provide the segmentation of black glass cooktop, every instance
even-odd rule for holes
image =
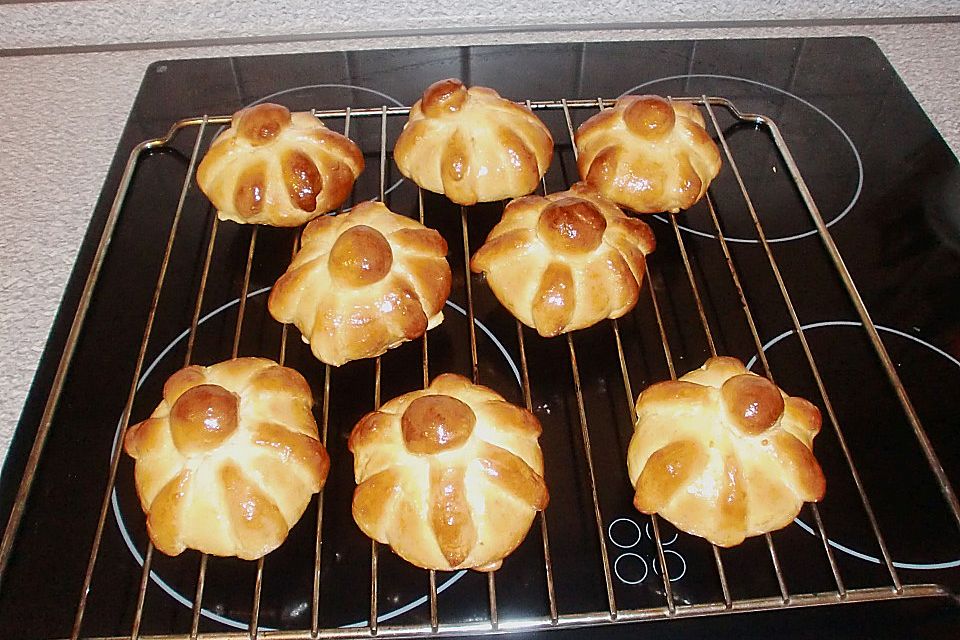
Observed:
[[[445,76],[492,87],[511,99],[613,98],[626,93],[725,96],[744,111],[766,114],[778,123],[878,327],[879,332],[953,484],[960,485],[960,438],[952,399],[960,385],[960,176],[956,159],[874,43],[865,38],[569,44],[349,52],[157,62],[147,70],[3,470],[1,504],[6,521],[86,275],[127,156],[137,142],[163,134],[180,117],[230,113],[254,101],[271,100],[295,109],[411,105],[428,84]],[[110,460],[193,140],[180,135],[170,146],[142,158],[117,225],[0,590],[0,625],[6,638],[69,637],[104,493]],[[716,111],[779,266],[902,583],[935,583],[954,593],[960,588],[960,532],[767,130],[737,123],[722,108]],[[609,610],[600,546],[606,545],[615,606],[621,610],[665,607],[664,584],[649,519],[634,510],[623,457],[632,429],[613,330],[603,322],[573,336],[597,481],[603,540],[594,519],[568,342],[524,332],[532,405],[545,430],[541,440],[551,501],[546,513],[557,607],[560,615]],[[332,467],[325,494],[318,617],[322,627],[364,626],[369,618],[370,544],[351,520],[352,460],[345,441],[355,421],[374,405],[374,366],[366,360],[332,370],[328,438]],[[952,598],[935,598],[675,620],[555,633],[579,638],[655,633],[664,637],[823,637],[956,637],[960,616]],[[734,175],[726,162],[710,192],[775,378],[789,392],[824,406]],[[188,191],[132,410],[132,422],[144,419],[158,402],[163,380],[182,365],[212,220],[208,201],[194,188]],[[83,636],[129,635],[148,540],[132,481],[133,462],[123,457],[80,630]],[[834,430],[826,420],[814,447],[829,482],[819,512],[846,589],[892,588],[892,582]],[[717,351],[756,365],[757,353],[705,201],[677,218]],[[265,559],[258,621],[264,629],[305,630],[311,625],[317,507],[314,503],[281,547]],[[677,374],[699,366],[710,353],[675,233],[667,218],[648,217],[659,243],[649,269]],[[252,229],[224,222],[219,227],[192,359],[206,365],[230,357]],[[429,374],[471,371],[460,211],[440,196],[424,194],[425,222],[446,236],[455,281],[445,322],[429,336]],[[295,232],[264,228],[258,231],[239,346],[240,355],[279,356],[281,330],[265,310],[265,293],[288,263]],[[473,281],[480,382],[523,404],[517,325],[476,276]],[[142,612],[141,634],[189,633],[200,556],[190,551],[174,559],[156,554]],[[837,585],[808,505],[794,524],[772,535],[787,594],[837,593]],[[499,621],[549,614],[541,532],[537,525],[495,576]],[[248,628],[257,563],[211,557],[207,568],[200,632],[222,632]],[[711,546],[660,521],[665,561],[676,606],[724,601]],[[378,613],[382,624],[429,624],[426,574],[381,548]],[[619,322],[633,392],[670,376],[651,299],[643,295],[637,309]],[[733,601],[782,596],[768,547],[762,537],[720,552]],[[489,620],[487,580],[476,572],[437,574],[439,626]],[[421,342],[394,349],[382,358],[384,400],[421,386]],[[350,135],[365,151],[368,168],[357,184],[352,201],[375,198],[379,190],[379,118],[354,118]],[[558,142],[546,189],[559,191],[575,180],[576,169],[562,111],[540,112]],[[401,178],[387,155],[387,205],[401,213],[418,216],[417,188]],[[321,400],[326,373],[299,340],[291,339],[285,361],[305,374]],[[467,234],[475,248],[499,218],[502,202],[470,208]],[[388,153],[404,120],[388,120]],[[201,140],[204,149],[217,129],[209,126]],[[575,110],[574,127],[592,112]]]

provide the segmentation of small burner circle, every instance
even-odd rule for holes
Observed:
[[[669,577],[669,582],[676,582],[683,578],[687,570],[687,565],[685,560],[682,555],[670,549],[663,549],[665,562],[668,564]],[[660,576],[659,560],[655,557],[652,564],[654,573]],[[680,571],[675,571],[677,563],[669,561],[671,557],[676,557],[680,563]],[[670,565],[674,565],[672,568]]]
[[[897,329],[876,324],[878,332],[894,335],[908,340],[922,346],[945,359],[960,370],[960,360],[938,347],[916,336]],[[939,562],[908,562],[892,560],[892,565],[898,569],[923,570],[939,570],[960,567],[960,559]],[[862,552],[828,537],[827,541],[830,546],[852,557],[874,564],[883,564],[884,560],[868,553]],[[831,327],[850,327],[863,328],[863,323],[855,321],[823,321],[801,325],[800,329],[806,332],[817,329]],[[764,353],[780,342],[796,334],[796,330],[787,330],[771,339],[761,346]],[[811,535],[819,538],[819,533],[811,526],[798,517],[794,521],[799,527]],[[754,355],[746,364],[747,370],[752,370],[759,360],[758,356]]]
[[[649,573],[649,568],[645,559],[637,553],[630,552],[620,555],[614,562],[614,573],[621,582],[627,585],[636,585],[640,584],[645,580]],[[642,575],[638,578],[633,577],[640,574],[639,568],[642,567]]]
[[[638,524],[630,518],[621,517],[611,522],[608,528],[608,536],[611,542],[616,546],[623,549],[629,549],[634,547],[641,541],[642,533]],[[615,534],[615,525],[621,524],[616,529],[622,532],[622,539],[626,539],[627,542],[620,541]]]
[[[782,88],[759,81],[737,76],[717,74],[679,74],[650,80],[635,86],[623,92],[619,98],[658,83],[686,79],[710,79],[739,82],[762,87],[793,99],[807,107],[826,120],[841,136],[852,152],[857,165],[857,183],[856,188],[850,200],[839,214],[825,221],[827,228],[843,219],[853,208],[859,199],[862,192],[864,181],[864,167],[859,151],[850,136],[833,118],[820,108],[803,98]],[[803,232],[779,237],[767,236],[768,242],[786,242],[800,239],[817,234],[816,228]],[[682,224],[677,224],[680,229],[691,234],[712,239],[716,238],[715,234],[702,231]],[[758,239],[723,235],[727,242],[750,244],[760,243]],[[669,222],[662,214],[652,216],[662,222]]]
[[[121,512],[117,490],[115,485],[111,494],[111,508],[120,533],[128,550],[139,565],[143,567],[144,559],[128,531]],[[191,329],[187,328],[174,338],[153,360],[143,371],[134,389],[137,393],[158,365],[172,352],[175,347],[188,337]],[[479,319],[474,318],[475,326],[493,342],[505,359],[518,385],[522,386],[519,368],[503,344],[489,328]],[[180,593],[153,570],[150,570],[150,579],[174,600],[190,610],[194,607],[193,602]],[[428,602],[429,596],[423,595],[396,609],[377,615],[378,622],[384,622],[399,616]],[[203,617],[235,629],[247,630],[250,624],[221,615],[206,608],[201,608],[200,613]],[[239,304],[240,299],[236,298],[203,315],[197,322],[198,327],[223,312]],[[441,593],[456,583],[467,574],[468,570],[459,570],[437,586],[437,594]],[[117,425],[112,444],[111,457],[116,454],[122,427],[122,417]],[[268,293],[272,287],[264,287],[247,293],[247,300]],[[466,309],[448,300],[445,304],[467,318],[468,313]],[[368,621],[364,620],[343,626],[345,628],[355,628],[367,626]],[[276,631],[277,629],[265,626],[258,626],[259,631]]]

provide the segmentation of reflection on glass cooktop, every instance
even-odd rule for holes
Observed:
[[[446,76],[494,88],[510,99],[611,98],[630,93],[727,97],[742,111],[762,113],[777,122],[855,280],[902,380],[954,486],[960,484],[960,443],[951,396],[960,386],[960,184],[956,159],[874,43],[864,38],[571,44],[349,52],[157,62],[146,74],[3,473],[2,508],[10,511],[83,280],[127,155],[135,143],[164,134],[178,118],[222,114],[267,99],[297,109],[411,105],[427,85]],[[70,636],[115,444],[158,271],[194,138],[186,136],[141,160],[101,275],[0,592],[0,624],[11,638],[46,638]],[[741,123],[715,109],[788,290],[900,581],[960,589],[960,533],[768,131]],[[836,432],[827,419],[814,447],[829,482],[819,510],[837,571],[832,570],[809,505],[793,524],[771,536],[785,583],[779,583],[763,536],[720,553],[732,600],[837,592],[837,574],[846,589],[891,588],[893,583]],[[527,329],[524,336],[533,409],[545,428],[541,439],[551,500],[546,515],[557,609],[561,615],[610,610],[566,339],[543,339]],[[603,323],[574,335],[613,599],[619,610],[665,607],[663,571],[649,517],[634,511],[624,458],[632,427],[612,325]],[[332,370],[328,408],[331,469],[324,500],[318,610],[320,627],[365,626],[370,614],[370,544],[351,519],[352,460],[345,441],[354,422],[373,407],[374,364],[363,360]],[[773,374],[788,393],[824,404],[733,171],[726,166],[709,191]],[[195,187],[188,192],[170,263],[171,283],[162,294],[132,408],[131,422],[143,420],[158,402],[164,379],[182,365],[213,212]],[[840,636],[951,637],[960,617],[950,604],[900,601],[895,605],[860,605],[656,624],[664,637],[698,637],[706,631],[751,637],[788,620],[796,637],[827,624]],[[133,483],[133,461],[122,457],[80,630],[83,636],[130,635],[148,537]],[[738,357],[759,372],[758,355],[705,200],[677,218],[718,353]],[[650,259],[650,273],[677,375],[697,367],[711,354],[670,218],[649,216],[659,247]],[[283,545],[264,560],[258,624],[265,629],[310,630],[318,508],[313,503]],[[219,227],[192,360],[206,365],[230,357],[251,230],[226,222]],[[447,238],[455,281],[444,323],[428,335],[430,376],[446,371],[470,375],[471,363],[460,210],[438,195],[424,194],[425,222]],[[472,282],[480,381],[519,404],[524,403],[517,326],[479,277]],[[266,292],[289,262],[293,232],[263,227],[257,234],[239,354],[279,357],[280,327],[266,312]],[[139,633],[189,633],[201,556],[191,550],[174,559],[154,553]],[[676,606],[724,601],[713,548],[659,520],[664,564]],[[542,538],[537,525],[496,575],[497,613],[502,625],[523,616],[550,616]],[[247,629],[252,613],[257,563],[209,558],[198,630],[220,632]],[[430,625],[427,573],[380,549],[377,611],[382,624]],[[670,375],[654,309],[647,296],[619,323],[633,393]],[[487,579],[476,572],[437,574],[439,626],[490,620]],[[382,360],[384,400],[420,386],[420,341],[390,351]],[[380,119],[355,118],[349,134],[365,152],[368,168],[356,184],[353,202],[378,197]],[[576,168],[562,111],[539,112],[558,144],[545,187],[558,192],[576,180]],[[418,190],[400,176],[388,155],[384,178],[387,204],[397,212],[418,216]],[[285,361],[306,375],[318,401],[324,397],[325,369],[297,339],[289,340]],[[467,235],[475,249],[498,219],[502,202],[469,210]],[[387,127],[388,153],[404,122],[391,117]],[[594,112],[574,110],[574,128]],[[204,131],[204,147],[217,131]]]

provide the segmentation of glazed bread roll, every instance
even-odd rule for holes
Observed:
[[[424,189],[442,194],[455,203],[466,205],[521,196],[533,192],[552,160],[553,141],[547,128],[528,108],[502,98],[494,90],[484,87],[467,88],[457,79],[448,79],[432,84],[411,109],[408,120],[395,146],[394,159],[400,171]]]
[[[528,196],[513,201],[506,207],[503,217],[470,261],[473,272],[485,272],[488,284],[500,302],[519,320],[547,337],[591,326],[603,319],[621,317],[635,307],[646,268],[645,257],[655,249],[655,236],[644,222],[627,216],[614,204],[583,183],[576,183],[570,190],[545,196]]]
[[[736,546],[746,538],[782,528],[796,517],[805,501],[821,501],[825,491],[825,478],[812,452],[813,439],[820,430],[821,418],[818,409],[806,400],[788,396],[769,380],[748,372],[737,359],[716,356],[678,380],[658,383],[647,388],[637,400],[637,424],[627,454],[628,475],[635,489],[634,506],[643,513],[659,513],[678,528],[724,547]]]
[[[197,169],[197,183],[218,211],[221,220],[285,227],[298,226],[309,220],[339,207],[350,194],[355,180],[364,168],[364,160],[359,148],[348,138],[325,127],[321,121],[309,112],[291,112],[282,105],[264,103],[235,112],[230,127],[217,136]]]
[[[451,289],[451,271],[446,259],[447,246],[440,234],[411,219],[392,212],[381,202],[364,202],[344,214],[316,219],[306,226],[302,236],[301,247],[287,271],[276,283],[269,297],[268,306],[271,315],[280,322],[296,324],[317,359],[336,366],[352,360],[377,356],[405,341],[416,339],[443,321],[442,309]]]
[[[602,111],[582,124],[575,135],[580,176],[611,200],[638,213],[674,212],[689,208],[701,199],[710,183],[719,172],[721,161],[719,150],[704,129],[704,120],[698,108],[689,103],[669,101],[657,96],[630,96],[619,98],[613,108]]]
[[[393,548],[397,554],[419,567],[438,570],[469,569],[488,571],[497,569],[526,536],[536,512],[545,509],[549,497],[542,477],[543,465],[538,439],[542,429],[533,413],[506,402],[498,393],[455,374],[442,374],[428,388],[395,398],[360,420],[351,433],[347,446],[354,455],[356,487],[352,506],[354,519],[366,535]]]
[[[312,411],[312,394],[301,374],[263,358],[238,358],[207,367],[190,366],[172,375],[164,385],[163,399],[149,419],[129,428],[124,439],[124,449],[135,461],[135,480],[151,539],[158,550],[173,557],[188,548],[215,555],[257,559],[279,546],[303,513],[312,495],[322,489],[330,466],[327,454],[319,439]]]

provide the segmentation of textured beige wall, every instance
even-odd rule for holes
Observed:
[[[215,3],[178,0],[86,0],[82,2],[30,2],[0,5],[0,49],[11,48],[88,45],[111,43],[254,37],[288,37],[295,34],[339,34],[343,32],[382,32],[490,26],[511,26],[557,24],[582,26],[615,23],[659,23],[773,20],[825,20],[956,15],[960,12],[957,0],[876,0],[872,1],[830,0],[811,2],[804,0],[770,0],[762,3],[740,0],[595,0],[589,3],[570,0],[473,0],[466,2],[407,0],[340,0],[335,3],[299,0],[221,0]]]

